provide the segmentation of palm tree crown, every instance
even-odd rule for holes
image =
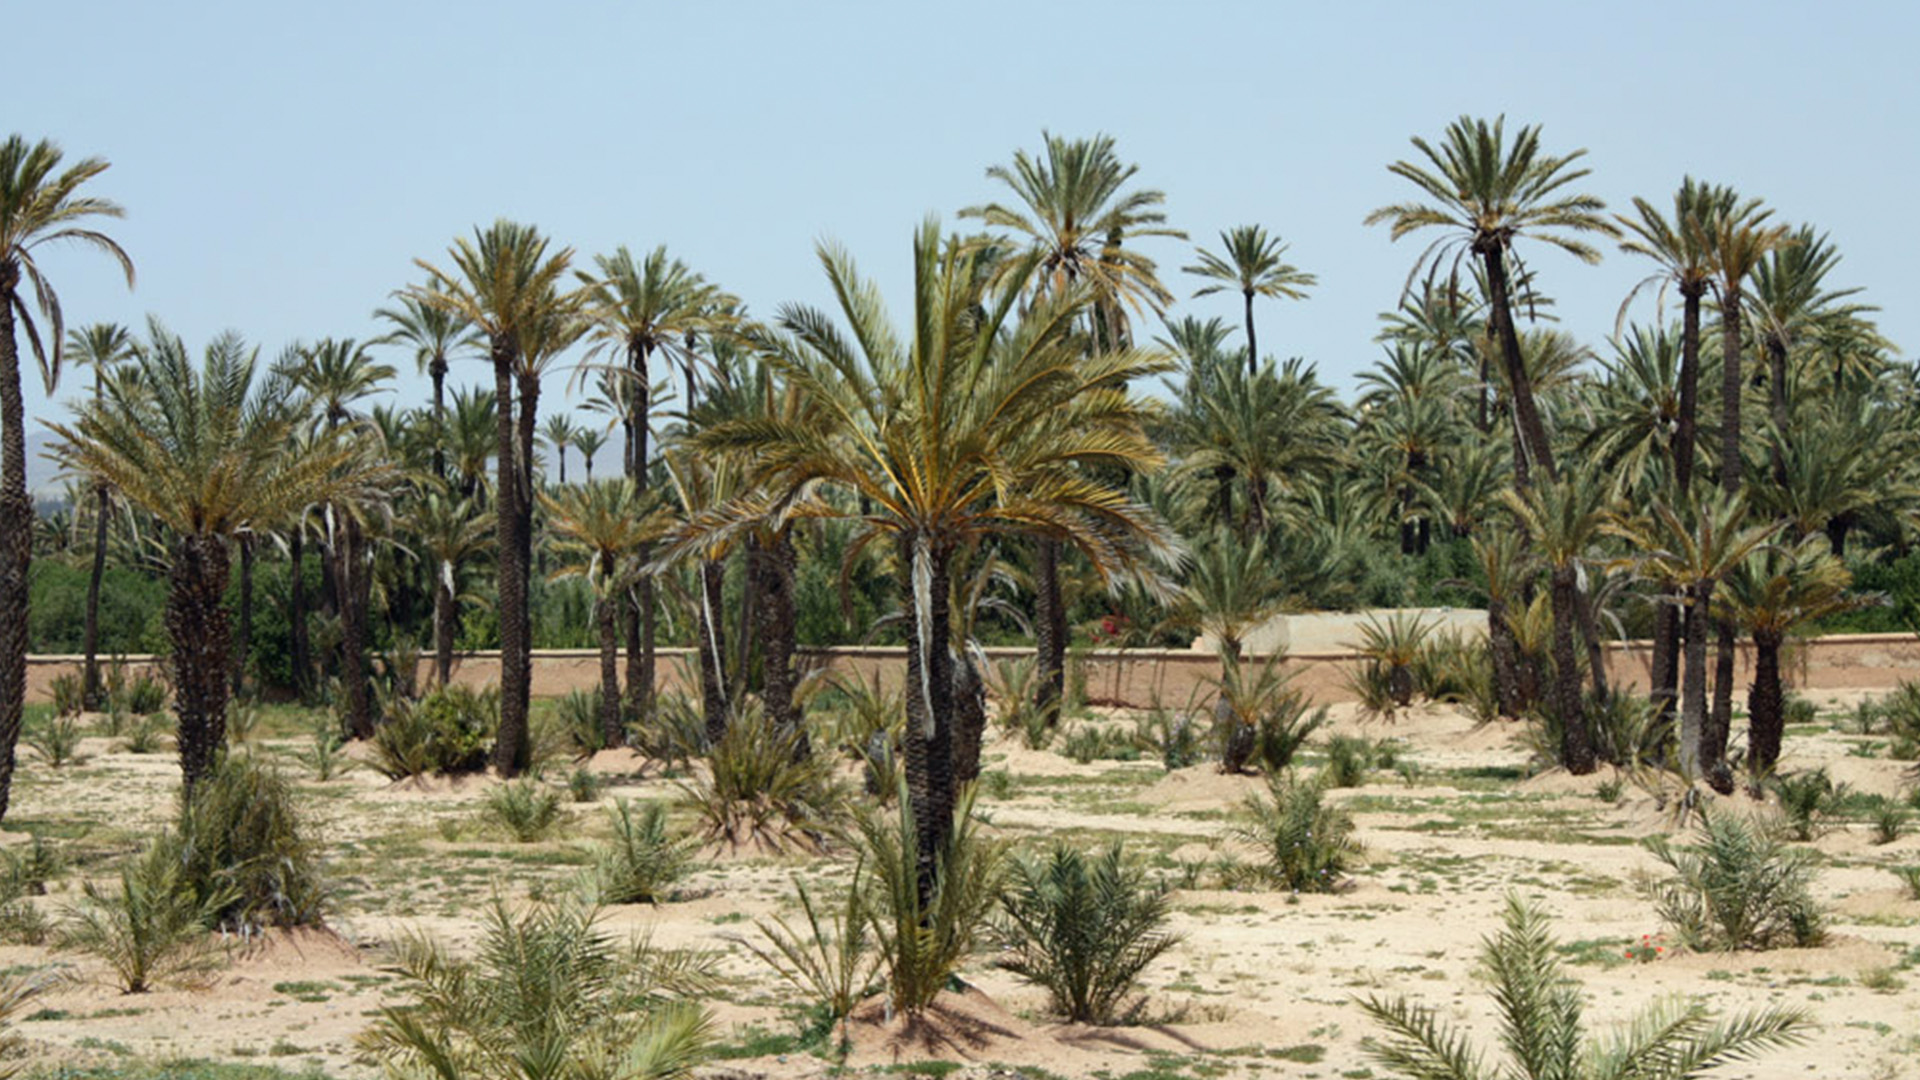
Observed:
[[[1252,309],[1254,296],[1300,300],[1306,297],[1306,289],[1317,284],[1317,277],[1286,262],[1284,256],[1289,246],[1276,236],[1269,236],[1264,226],[1246,225],[1223,231],[1220,238],[1224,256],[1203,249],[1198,252],[1199,263],[1182,269],[1213,281],[1194,292],[1196,298],[1231,288],[1237,289],[1243,296],[1248,344],[1248,364],[1250,373],[1257,366],[1258,355]]]

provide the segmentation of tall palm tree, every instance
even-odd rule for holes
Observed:
[[[558,466],[558,480],[561,485],[566,485],[565,464],[567,448],[576,444],[580,429],[576,427],[571,418],[564,414],[553,414],[548,417],[546,423],[542,426],[540,437],[553,450]]]
[[[1754,679],[1749,694],[1748,767],[1756,781],[1770,774],[1778,760],[1784,727],[1784,697],[1779,654],[1788,634],[1804,624],[1860,606],[1861,598],[1850,595],[1851,575],[1844,563],[1833,555],[1825,538],[1815,533],[1791,548],[1771,545],[1754,552],[1728,576],[1730,619],[1750,633],[1755,647]]]
[[[691,372],[690,352],[695,335],[706,328],[719,291],[660,245],[638,261],[625,246],[595,260],[597,274],[578,273],[584,287],[583,315],[588,321],[589,356],[608,355],[603,382],[609,382],[603,407],[616,410],[625,435],[623,472],[643,495],[647,491],[652,393],[651,359],[657,354],[670,365],[677,359]],[[626,620],[630,706],[637,716],[650,716],[656,675],[656,605],[652,576],[643,573],[635,582]]]
[[[723,586],[726,560],[742,536],[709,532],[699,546],[684,548],[667,561],[692,563],[695,579],[693,600],[698,669],[706,739],[710,745],[718,743],[728,730],[731,702],[742,695],[728,677]],[[664,455],[670,489],[677,509],[677,526],[683,532],[724,509],[740,513],[738,498],[743,492],[745,473],[736,456],[708,457],[683,446]]]
[[[1618,229],[1601,213],[1605,203],[1593,196],[1563,191],[1591,171],[1574,165],[1586,152],[1581,149],[1560,157],[1541,154],[1538,127],[1522,127],[1509,146],[1504,136],[1504,116],[1490,123],[1464,116],[1448,127],[1439,148],[1416,136],[1411,141],[1426,160],[1426,165],[1397,160],[1388,170],[1416,185],[1432,202],[1391,204],[1369,213],[1365,224],[1388,223],[1393,240],[1425,228],[1438,227],[1446,233],[1427,248],[1408,276],[1409,287],[1422,266],[1435,265],[1450,253],[1455,263],[1471,254],[1484,271],[1488,319],[1499,348],[1512,402],[1520,453],[1514,462],[1517,484],[1526,487],[1533,466],[1551,478],[1556,475],[1553,454],[1526,369],[1512,310],[1510,259],[1515,241],[1525,236],[1557,248],[1590,264],[1598,262],[1601,254],[1580,237],[1584,234],[1616,235]]]
[[[16,133],[0,144],[0,820],[6,813],[24,706],[28,613],[28,578],[35,511],[26,486],[25,418],[16,328],[24,331],[49,393],[58,380],[65,332],[58,295],[36,261],[38,248],[64,240],[93,247],[117,261],[130,288],[134,279],[133,264],[117,242],[93,227],[93,219],[123,217],[123,210],[110,200],[78,194],[79,187],[109,167],[101,158],[86,158],[57,173],[63,154],[50,140],[31,143]],[[29,285],[48,328],[44,336],[20,289]]]
[[[446,272],[421,259],[416,262],[428,275],[428,284],[411,288],[407,295],[467,319],[487,339],[494,372],[497,433],[495,510],[497,525],[501,637],[501,715],[494,765],[503,775],[516,775],[527,766],[531,667],[528,595],[532,491],[522,483],[529,463],[521,455],[514,416],[515,388],[528,338],[533,339],[572,302],[558,288],[572,262],[571,248],[549,253],[550,242],[533,227],[502,220],[468,238],[458,238],[448,252],[453,269]]]
[[[1741,408],[1745,385],[1742,370],[1744,285],[1770,253],[1790,243],[1792,236],[1788,226],[1768,223],[1771,213],[1756,198],[1734,203],[1730,194],[1726,205],[1708,221],[1708,233],[1713,286],[1721,317],[1722,418],[1720,475],[1722,489],[1730,494],[1738,492],[1743,478]]]
[[[95,510],[93,555],[86,604],[83,638],[83,702],[86,709],[97,711],[103,707],[103,689],[97,660],[99,599],[106,559],[108,522],[111,516],[111,487],[98,479],[94,481]],[[124,326],[110,323],[98,323],[69,331],[66,348],[75,363],[94,371],[93,401],[102,402],[106,380],[115,369],[133,355],[133,337]]]
[[[1195,291],[1196,298],[1231,288],[1237,289],[1243,296],[1249,376],[1255,372],[1258,361],[1253,304],[1256,295],[1272,298],[1305,299],[1306,289],[1317,284],[1317,277],[1286,262],[1284,256],[1289,246],[1277,236],[1269,236],[1263,226],[1243,225],[1222,232],[1220,238],[1224,255],[1218,255],[1200,248],[1196,265],[1184,267],[1183,271],[1210,279],[1215,282]]]
[[[580,452],[583,462],[586,482],[591,483],[594,458],[607,442],[607,433],[599,428],[583,426],[575,430],[573,437],[573,445]]]
[[[1256,374],[1244,375],[1237,368],[1221,374],[1182,419],[1192,443],[1183,463],[1189,470],[1218,476],[1223,468],[1244,482],[1244,514],[1239,524],[1241,533],[1250,536],[1265,530],[1269,523],[1269,499],[1277,488],[1310,486],[1330,478],[1341,457],[1341,410],[1330,388],[1320,383],[1313,368],[1294,359],[1278,370],[1269,360]]]
[[[555,553],[571,560],[553,572],[552,577],[582,577],[591,585],[595,599],[594,620],[599,643],[601,676],[600,721],[606,747],[621,746],[625,741],[618,664],[619,630],[616,619],[634,569],[633,558],[658,522],[658,514],[649,515],[645,498],[631,479],[625,478],[562,488],[558,494],[539,496],[547,511],[549,527],[560,539]]]
[[[980,219],[1038,260],[1037,268],[1025,271],[1016,260],[1005,263],[1006,272],[1022,275],[1024,289],[1035,299],[1084,286],[1091,298],[1085,312],[1093,351],[1124,346],[1126,310],[1146,305],[1157,311],[1172,298],[1158,278],[1154,261],[1125,243],[1143,237],[1185,238],[1185,233],[1165,226],[1164,193],[1154,189],[1127,189],[1139,166],[1120,162],[1110,135],[1072,140],[1043,131],[1044,155],[1035,157],[1016,149],[1012,166],[990,166],[986,175],[1012,190],[1014,204],[990,203],[962,209],[960,217]],[[1037,682],[1037,708],[1056,716],[1063,692],[1067,638],[1066,610],[1060,576],[1061,537],[1039,531],[1035,562]]]
[[[397,307],[376,309],[375,316],[393,324],[394,328],[381,342],[412,346],[417,368],[430,377],[432,385],[432,416],[434,432],[433,470],[436,478],[445,479],[446,472],[445,380],[455,353],[476,349],[481,342],[468,320],[449,310],[431,305],[416,296],[401,295]]]
[[[498,405],[494,390],[480,388],[462,389],[456,387],[446,433],[446,444],[451,456],[451,465],[462,497],[474,500],[477,508],[487,502],[490,485],[486,466],[497,456]]]
[[[110,394],[100,405],[86,407],[71,425],[50,424],[61,440],[57,451],[67,466],[101,477],[172,532],[170,585],[166,612],[183,776],[189,788],[208,772],[223,741],[229,688],[230,619],[221,600],[228,584],[229,546],[240,534],[276,527],[299,507],[356,498],[360,488],[383,477],[386,469],[331,433],[318,438],[304,455],[287,454],[288,436],[301,417],[287,405],[291,389],[277,376],[255,380],[257,352],[232,333],[214,339],[196,369],[183,342],[155,321],[136,358],[144,394]]]
[[[492,545],[494,523],[488,514],[480,511],[473,500],[430,491],[411,505],[407,523],[418,556],[429,561],[434,583],[434,638],[436,683],[444,687],[450,680],[454,645],[460,629],[460,604],[464,591],[461,584],[469,569]]]
[[[1830,334],[1845,334],[1876,307],[1849,301],[1861,288],[1828,289],[1825,280],[1841,257],[1826,235],[1804,225],[1783,245],[1774,249],[1752,270],[1754,311],[1757,336],[1768,365],[1769,416],[1772,424],[1772,460],[1777,483],[1783,476],[1784,460],[1790,429],[1790,384],[1798,372],[1790,372],[1790,354],[1806,341]]]
[[[978,245],[942,236],[931,219],[915,234],[912,320],[904,339],[889,321],[879,292],[837,248],[823,247],[821,257],[848,329],[823,312],[798,306],[782,309],[780,324],[797,339],[772,362],[813,407],[796,418],[718,423],[697,433],[695,445],[710,451],[753,455],[756,474],[771,486],[796,495],[820,486],[848,494],[837,513],[865,527],[858,546],[887,541],[897,546],[908,638],[906,772],[916,828],[923,890],[935,884],[936,856],[954,812],[954,710],[948,581],[953,552],[970,539],[1000,533],[1052,533],[1083,552],[1101,576],[1154,574],[1154,560],[1173,557],[1176,538],[1146,509],[1102,477],[1161,460],[1144,427],[1153,407],[1126,389],[1131,380],[1169,370],[1163,355],[1133,349],[1089,353],[1072,331],[1094,296],[1084,287],[1063,289],[1018,318],[1014,305],[1044,261],[1031,254],[1004,272],[1005,290],[989,295]],[[678,543],[697,546],[710,531],[761,520],[758,506],[712,515]]]

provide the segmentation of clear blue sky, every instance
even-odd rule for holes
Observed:
[[[766,315],[782,302],[827,303],[812,245],[835,237],[895,296],[903,292],[910,232],[921,218],[999,196],[982,170],[1054,133],[1111,133],[1143,185],[1164,190],[1171,222],[1210,244],[1222,227],[1256,221],[1292,241],[1292,260],[1322,278],[1311,300],[1260,307],[1262,350],[1312,359],[1342,389],[1377,356],[1375,314],[1392,306],[1419,245],[1360,225],[1368,210],[1411,193],[1384,166],[1464,112],[1542,125],[1547,150],[1589,149],[1587,188],[1621,210],[1635,194],[1665,201],[1687,172],[1765,198],[1783,218],[1827,228],[1845,256],[1835,283],[1865,285],[1885,331],[1906,350],[1920,340],[1910,297],[1920,232],[1906,206],[1920,168],[1920,101],[1910,71],[1920,9],[1908,4],[1658,3],[1635,4],[643,3],[402,3],[25,4],[7,16],[7,126],[114,163],[91,187],[129,210],[114,230],[139,267],[139,288],[129,295],[102,259],[78,249],[44,257],[72,324],[160,315],[196,348],[221,328],[236,327],[271,355],[292,339],[375,334],[370,312],[459,234],[501,215],[533,222],[581,254],[663,244]],[[1542,251],[1532,261],[1569,330],[1602,348],[1620,299],[1647,265],[1613,251],[1597,269]],[[1170,286],[1187,296],[1189,247],[1168,241],[1152,249]],[[1237,298],[1214,296],[1175,309],[1238,320]],[[49,403],[29,376],[28,416],[46,416]],[[396,354],[411,401],[425,396],[405,357]],[[481,381],[477,363],[455,368],[456,381]],[[60,399],[83,388],[70,372]]]

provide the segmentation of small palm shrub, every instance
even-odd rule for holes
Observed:
[[[843,1044],[849,1040],[845,1026],[856,1006],[874,991],[881,960],[876,948],[864,902],[865,862],[858,862],[842,907],[825,915],[807,888],[796,877],[795,888],[805,921],[805,935],[782,919],[756,920],[756,929],[764,941],[743,940],[742,944],[821,1010],[828,1024],[841,1024]]]
[[[816,847],[837,813],[842,798],[828,763],[820,755],[798,755],[798,731],[777,731],[755,704],[749,704],[734,715],[723,738],[709,750],[707,775],[683,787],[683,802],[697,813],[705,840],[735,847],[753,842],[779,851],[795,840]]]
[[[500,785],[489,793],[483,812],[486,820],[502,829],[518,843],[528,843],[536,841],[547,835],[562,815],[558,793],[536,779],[525,778]]]
[[[159,752],[163,748],[171,727],[162,713],[146,714],[128,727],[119,747],[123,752],[142,755]]]
[[[1383,684],[1390,707],[1379,711],[1390,716],[1395,709],[1408,708],[1417,689],[1415,667],[1422,655],[1426,641],[1434,626],[1416,613],[1394,612],[1384,620],[1371,616],[1360,629],[1361,641],[1358,651],[1364,659],[1362,669],[1368,669],[1367,681]]]
[[[596,687],[589,691],[573,690],[557,700],[555,711],[556,723],[576,757],[586,758],[606,748],[606,734],[600,719],[602,692]]]
[[[296,804],[294,790],[276,768],[250,756],[228,756],[184,795],[175,834],[180,842],[182,883],[200,904],[213,903],[213,923],[232,928],[317,925],[322,921],[328,896],[317,847]]]
[[[471,959],[456,956],[437,941],[414,935],[401,945],[393,967],[403,1002],[386,1006],[357,1041],[396,1074],[465,1078],[609,1078],[613,1080],[683,1080],[711,1050],[714,1032],[709,1012],[685,999],[713,988],[710,968],[699,957],[652,948],[644,939],[623,947],[596,928],[597,913],[575,906],[538,905],[515,917],[497,900],[487,919],[482,943]]]
[[[1848,794],[1848,785],[1833,783],[1825,767],[1793,774],[1775,777],[1773,786],[1778,796],[1785,826],[1792,838],[1802,842],[1816,839],[1828,826]]]
[[[1740,1014],[1718,1023],[1699,1001],[1672,1000],[1649,1007],[1608,1039],[1592,1038],[1585,1028],[1581,988],[1565,972],[1545,912],[1509,895],[1502,930],[1482,943],[1480,965],[1499,1011],[1503,1043],[1513,1058],[1508,1068],[1491,1070],[1482,1064],[1484,1056],[1465,1035],[1446,1024],[1438,1009],[1412,1004],[1404,998],[1386,999],[1368,996],[1357,1003],[1381,1031],[1367,1051],[1387,1074],[1412,1080],[1488,1080],[1496,1076],[1528,1080],[1635,1077],[1650,1080],[1690,1080],[1729,1062],[1751,1060],[1763,1051],[1800,1042],[1812,1021],[1803,1011],[1772,1008]]]
[[[1906,831],[1910,815],[1909,809],[1896,800],[1877,796],[1869,812],[1874,842],[1883,845],[1897,841]]]
[[[1253,796],[1244,805],[1247,820],[1236,830],[1237,835],[1260,850],[1263,859],[1249,868],[1257,881],[1299,892],[1332,892],[1338,888],[1360,853],[1351,817],[1344,811],[1325,802],[1326,784],[1322,775],[1304,779],[1290,772],[1271,777],[1269,797]]]
[[[1139,761],[1140,749],[1131,731],[1082,723],[1069,733],[1062,748],[1065,755],[1079,764],[1089,764],[1096,760]]]
[[[133,716],[123,707],[116,703],[109,703],[104,714],[104,721],[99,732],[109,738],[118,739],[125,736]]]
[[[653,714],[639,721],[633,736],[635,748],[648,759],[660,762],[670,769],[685,770],[691,761],[706,750],[705,719],[698,702],[683,693],[670,691],[658,694],[654,700]]]
[[[229,699],[226,712],[225,736],[229,747],[242,747],[252,744],[258,737],[262,712],[256,704],[234,698]]]
[[[590,803],[598,801],[601,796],[604,786],[603,778],[584,765],[575,769],[568,775],[566,783],[569,798],[576,803]]]
[[[395,696],[389,703],[384,722],[376,728],[372,741],[374,769],[390,779],[397,780],[419,775],[472,772],[484,768],[500,713],[497,688],[478,691],[457,684],[438,688],[418,701]]]
[[[993,663],[990,689],[999,706],[998,721],[1002,728],[1010,732],[1024,732],[1035,726],[1035,702],[1038,686],[1038,669],[1033,656],[1000,658]],[[1044,731],[1049,725],[1043,720],[1037,726]]]
[[[144,669],[120,683],[116,692],[114,681],[109,682],[110,693],[128,712],[138,715],[152,715],[162,712],[166,707],[171,696],[171,690],[164,678],[152,671]]]
[[[1131,1002],[1142,971],[1179,941],[1164,930],[1169,910],[1169,889],[1148,881],[1142,869],[1124,859],[1120,843],[1091,858],[1066,845],[1057,845],[1045,861],[1016,861],[1002,900],[1007,919],[1000,932],[1010,951],[997,964],[1048,991],[1053,1011],[1071,1021],[1104,1025],[1137,1012],[1144,999]]]
[[[1329,739],[1326,748],[1327,761],[1320,775],[1326,788],[1344,788],[1364,785],[1369,773],[1376,763],[1377,747],[1371,740],[1357,736],[1338,735]]]
[[[51,680],[49,687],[53,708],[53,712],[56,717],[76,717],[82,712],[84,705],[84,687],[80,676],[71,672],[60,674]]]
[[[56,715],[40,722],[27,726],[20,737],[20,742],[31,748],[51,767],[58,769],[84,760],[78,752],[85,733],[76,715]]]
[[[346,755],[344,741],[338,731],[329,727],[314,732],[308,748],[299,754],[299,759],[312,774],[315,780],[324,783],[333,780],[351,769],[357,763]]]
[[[669,835],[664,807],[653,802],[637,812],[627,800],[621,798],[609,810],[614,837],[596,852],[592,875],[593,895],[602,904],[656,903],[665,898],[669,887],[686,876],[691,859],[690,842]]]
[[[1891,736],[1890,753],[1895,759],[1908,760],[1920,758],[1920,682],[1903,682],[1894,690],[1876,702],[1864,702],[1856,709],[1856,719],[1861,735],[1883,731]]]
[[[1412,666],[1416,692],[1431,700],[1459,705],[1477,722],[1485,723],[1497,719],[1499,710],[1490,648],[1484,638],[1450,630],[1433,634],[1425,641]]]
[[[52,931],[51,923],[30,897],[46,895],[48,882],[64,869],[64,859],[59,850],[36,836],[23,849],[0,852],[0,942],[11,944],[40,945],[47,941]]]
[[[1906,888],[1909,899],[1920,900],[1920,865],[1894,867],[1890,869]]]
[[[900,792],[898,814],[891,820],[878,812],[861,818],[859,829],[863,860],[870,870],[863,907],[874,933],[892,1009],[915,1016],[931,1005],[976,946],[1000,890],[1005,856],[1004,846],[978,835],[972,788],[968,788],[954,810],[953,826],[937,853],[931,889],[922,891],[911,801]]]
[[[1824,938],[1823,913],[1810,892],[1815,869],[1805,851],[1791,849],[1729,814],[1706,816],[1695,844],[1677,845],[1660,836],[1646,842],[1653,855],[1673,871],[1670,877],[1653,885],[1651,891],[1658,913],[1688,948],[1723,951],[1816,945]]]
[[[1159,760],[1166,771],[1185,768],[1200,762],[1204,752],[1201,730],[1190,711],[1168,710],[1156,702],[1150,710],[1137,719],[1134,737],[1136,744]]]
[[[1271,775],[1287,768],[1308,737],[1326,723],[1326,710],[1310,711],[1305,694],[1291,685],[1292,675],[1282,669],[1280,657],[1269,657],[1256,665],[1224,653],[1222,676],[1216,681],[1215,738],[1225,773],[1241,772],[1250,764],[1257,764]]]
[[[1818,707],[1813,701],[1797,693],[1787,693],[1783,703],[1783,719],[1787,725],[1810,725],[1818,722]]]
[[[106,963],[123,993],[141,993],[169,981],[189,981],[217,965],[220,955],[206,929],[233,898],[228,892],[197,896],[185,866],[184,852],[178,838],[169,835],[156,841],[120,869],[117,890],[89,882],[83,885],[83,903],[70,909],[67,922],[59,934],[59,946],[93,955]]]

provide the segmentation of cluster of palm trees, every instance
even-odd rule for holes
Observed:
[[[957,787],[978,764],[976,635],[1030,633],[1037,647],[1034,708],[1057,713],[1074,625],[1101,617],[1140,640],[1201,628],[1235,655],[1251,628],[1278,610],[1469,598],[1489,609],[1488,660],[1500,712],[1553,715],[1568,768],[1587,772],[1600,754],[1588,718],[1613,692],[1602,645],[1628,628],[1651,634],[1653,705],[1677,713],[1682,767],[1727,787],[1735,646],[1749,638],[1758,654],[1748,763],[1763,772],[1779,753],[1779,650],[1792,632],[1854,603],[1844,558],[1884,559],[1905,549],[1915,522],[1913,367],[1896,362],[1852,291],[1829,282],[1839,255],[1820,233],[1778,224],[1758,200],[1688,178],[1667,207],[1641,198],[1622,216],[1581,190],[1584,154],[1549,155],[1535,129],[1464,118],[1392,168],[1417,194],[1367,220],[1435,239],[1414,262],[1350,405],[1305,362],[1257,352],[1256,299],[1305,299],[1316,281],[1263,226],[1228,227],[1186,267],[1201,295],[1238,292],[1242,325],[1169,314],[1176,297],[1147,250],[1185,238],[1108,138],[1055,137],[985,174],[1001,197],[960,211],[979,230],[948,232],[931,219],[913,234],[912,310],[896,320],[846,251],[820,248],[835,310],[785,306],[766,319],[662,249],[578,258],[531,226],[502,220],[458,239],[378,312],[385,337],[296,344],[267,366],[235,335],[215,339],[198,362],[165,327],[64,329],[31,252],[48,239],[77,238],[126,257],[85,221],[119,209],[75,192],[105,166],[91,160],[57,175],[58,150],[14,138],[0,157],[5,534],[0,539],[0,743],[18,734],[27,556],[16,319],[52,382],[63,353],[94,369],[94,390],[55,431],[89,498],[47,545],[104,560],[111,521],[161,538],[174,666],[186,776],[200,776],[219,742],[225,702],[246,680],[254,560],[284,561],[295,690],[334,695],[349,734],[367,735],[380,720],[370,639],[429,627],[435,680],[448,680],[461,642],[499,644],[502,711],[494,765],[508,775],[526,767],[535,593],[575,578],[601,658],[601,723],[609,741],[652,712],[659,642],[691,642],[708,737],[718,739],[749,695],[778,727],[798,730],[795,655],[812,608],[862,589],[897,607],[875,622],[907,644],[907,780],[926,859],[948,829]],[[1552,299],[1524,256],[1536,242],[1597,262],[1608,243],[1651,264],[1600,355],[1554,324]],[[431,401],[415,409],[373,404],[396,373],[377,355],[398,346],[432,379]],[[584,414],[542,403],[543,376],[566,364]],[[490,361],[491,384],[449,385],[459,361]],[[1011,590],[1033,617],[997,620],[987,599]],[[581,453],[587,475],[567,482],[567,451]],[[1677,327],[1661,307],[1669,290],[1682,300]],[[19,289],[33,285],[45,333]]]

